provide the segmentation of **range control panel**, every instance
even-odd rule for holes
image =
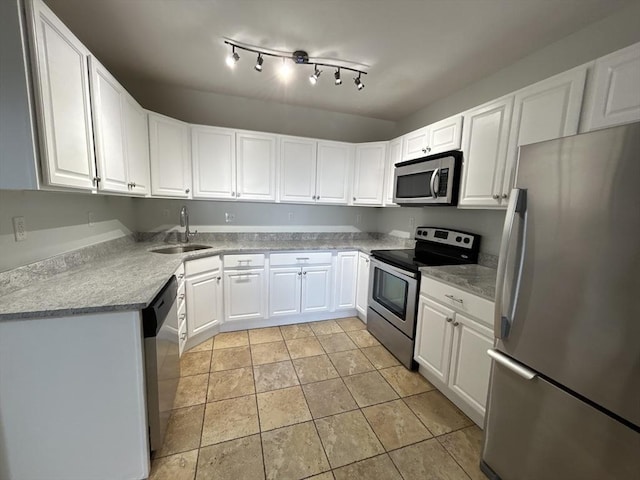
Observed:
[[[472,249],[477,236],[470,234],[442,228],[432,227],[417,227],[416,231],[415,240],[421,240],[428,241],[450,245],[462,248]]]

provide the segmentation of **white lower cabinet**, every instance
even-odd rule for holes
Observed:
[[[476,423],[481,426],[484,418],[489,381],[491,362],[486,352],[493,346],[493,333],[486,322],[469,315],[469,302],[460,303],[460,309],[443,304],[428,297],[422,288],[419,301],[415,351],[414,358],[419,365],[422,374],[448,397]],[[484,318],[485,312],[480,310],[477,315]],[[459,311],[467,309],[466,314]],[[475,299],[490,303],[483,299]],[[467,298],[475,297],[469,294]]]
[[[186,276],[185,285],[186,307],[186,330],[188,338],[204,333],[219,325],[223,320],[223,311],[222,304],[223,300],[222,289],[222,265],[218,256],[189,261],[185,264]]]
[[[369,276],[370,266],[369,256],[363,253],[359,253],[358,258],[358,267],[356,293],[356,308],[360,318],[366,321],[368,302]]]
[[[333,293],[334,291],[334,309],[336,311],[356,308],[357,275],[358,273],[358,258],[359,254],[356,250],[351,252],[338,252],[337,257],[336,272]]]
[[[261,319],[267,317],[267,282],[265,269],[263,268],[253,268],[242,270],[233,270],[229,271],[225,270],[224,276],[225,321],[229,322],[241,320]]]
[[[301,313],[305,313],[329,311],[331,307],[331,273],[332,269],[330,265],[325,265],[321,266],[309,266],[302,269]]]
[[[270,317],[299,314],[301,310],[302,270],[300,267],[271,267],[269,275],[270,305],[269,312]]]

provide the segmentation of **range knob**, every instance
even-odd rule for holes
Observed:
[[[456,238],[456,242],[460,242],[462,241],[462,237],[461,236],[457,236]]]
[[[470,238],[466,237],[465,239],[464,237],[464,243],[466,244],[470,243]]]
[[[417,233],[418,235],[422,235],[423,234],[423,230],[418,230]]]

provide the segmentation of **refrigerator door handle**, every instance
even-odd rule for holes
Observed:
[[[511,359],[497,350],[490,349],[486,352],[491,358],[514,373],[526,380],[532,380],[537,377],[537,374],[532,370]]]
[[[504,285],[507,268],[509,248],[512,242],[514,222],[516,214],[523,216],[526,209],[526,190],[514,188],[511,193],[509,205],[507,210],[500,248],[497,275],[495,301],[494,324],[494,334],[496,338],[501,339],[508,337],[511,324],[511,319],[507,316],[506,311],[509,307],[504,305],[505,301],[504,294]],[[521,270],[521,254],[518,255],[519,270]],[[515,311],[515,304],[510,312]],[[520,271],[517,278],[519,283]]]

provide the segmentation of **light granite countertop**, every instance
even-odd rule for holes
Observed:
[[[150,250],[169,245],[162,242],[120,242],[107,253],[102,252],[98,258],[72,258],[71,266],[57,269],[59,263],[70,263],[69,258],[53,258],[44,266],[35,264],[0,274],[0,321],[33,318],[54,317],[112,311],[138,310],[148,306],[180,264],[186,260],[221,254],[270,252],[277,251],[328,250],[337,251],[356,250],[368,253],[375,249],[403,248],[399,243],[399,239],[381,238],[338,238],[332,239],[290,239],[276,240],[227,239],[210,241],[197,239],[194,243],[207,245],[212,248],[183,254],[156,254]]]
[[[480,265],[472,264],[468,265],[456,265],[432,267],[422,267],[420,270],[421,274],[451,285],[494,302],[495,297],[496,269]]]

